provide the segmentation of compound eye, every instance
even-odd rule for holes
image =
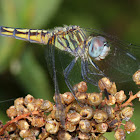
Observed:
[[[107,44],[106,39],[105,38],[101,36],[96,36],[98,37],[93,37],[91,40],[91,42],[89,46],[89,55],[94,58],[98,57],[102,52],[104,48]]]

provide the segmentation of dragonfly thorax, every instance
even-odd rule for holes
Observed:
[[[89,56],[95,59],[96,60],[101,60],[105,58],[108,54],[110,50],[110,47],[107,42],[105,38],[101,36],[96,36],[98,37],[94,37],[90,38],[89,42],[88,43],[88,50]]]

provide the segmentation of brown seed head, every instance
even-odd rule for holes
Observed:
[[[115,95],[116,101],[116,102],[120,104],[121,103],[125,101],[126,99],[126,95],[125,95],[123,90],[122,90],[118,92],[117,91]]]
[[[134,123],[130,121],[127,121],[125,125],[125,131],[126,129],[127,133],[134,132],[136,129],[136,127]]]
[[[45,125],[45,121],[43,117],[35,116],[33,117],[31,122],[32,126],[37,127],[41,127]]]
[[[93,119],[95,119],[96,122],[99,123],[105,122],[108,118],[108,116],[106,112],[102,110],[96,110],[94,114]]]
[[[115,118],[115,112],[113,108],[114,107],[109,106],[105,106],[104,109],[104,110],[107,114],[108,115],[108,119],[113,120],[111,119]]]
[[[98,85],[101,91],[104,91],[104,89],[108,89],[106,90],[111,94],[115,94],[117,91],[116,86],[114,82],[112,83],[107,77],[103,77],[103,78],[99,80]]]
[[[86,92],[87,90],[87,86],[86,82],[82,81],[83,82],[78,83],[77,88],[78,88],[78,92]]]
[[[118,128],[115,133],[114,136],[116,139],[117,140],[125,140],[125,136],[126,138],[124,130],[120,128]]]
[[[135,72],[133,76],[133,81],[138,85],[140,85],[140,70],[139,70]]]
[[[65,123],[65,130],[71,132],[75,131],[76,129],[76,125],[68,121]]]
[[[44,100],[41,105],[40,108],[42,111],[49,112],[53,110],[53,105],[50,101],[46,100]]]
[[[25,97],[24,102],[25,106],[26,105],[29,103],[35,102],[33,101],[35,100],[34,97],[29,94]]]
[[[89,92],[87,101],[89,105],[98,106],[100,103],[101,105],[102,99],[102,94],[96,93],[90,93]]]
[[[120,117],[123,119],[127,121],[133,116],[133,111],[135,110],[131,107],[125,107],[120,113]]]
[[[78,124],[81,118],[81,115],[80,114],[76,112],[71,112],[73,113],[68,113],[67,116],[67,120],[72,123],[74,124]]]
[[[81,120],[79,123],[79,128],[81,132],[83,132],[87,133],[91,131],[92,125],[91,127],[91,122],[87,120]]]
[[[16,116],[17,116],[17,111],[15,107],[16,106],[11,106],[9,109],[8,108],[6,112],[8,117],[12,118]]]
[[[100,133],[105,133],[107,131],[108,127],[109,126],[105,123],[100,123],[96,125],[96,131]]]
[[[107,105],[109,105],[110,106],[115,104],[116,100],[116,99],[113,95],[109,95],[109,99],[107,99],[105,100]]]
[[[72,93],[70,92],[65,92],[63,95],[62,93],[62,97],[65,103],[65,104],[69,104],[75,100],[75,99]]]
[[[85,106],[85,108],[84,106],[80,112],[80,116],[81,115],[83,119],[91,119],[93,116],[93,108],[89,107],[90,106]]]
[[[29,125],[27,121],[25,120],[19,120],[17,124],[17,127],[21,130],[28,130],[29,129]]]
[[[59,129],[59,125],[61,125],[55,120],[47,120],[45,127],[46,131],[50,133],[51,134],[56,134],[57,133]]]
[[[60,130],[62,131],[59,131],[57,136],[58,140],[72,140],[72,137],[68,132],[64,131]]]

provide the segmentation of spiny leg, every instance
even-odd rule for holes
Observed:
[[[81,60],[81,75],[83,80],[96,86],[97,86],[97,83],[90,78],[88,77],[87,72],[86,65],[86,61],[85,60]]]
[[[55,89],[55,98],[57,110],[56,114],[57,113],[56,115],[60,115],[59,118],[63,127],[64,127],[65,123],[65,110],[60,97],[60,94],[58,85],[56,73],[55,62],[55,46],[53,45],[50,46],[51,48],[50,47],[51,51],[52,60],[53,74],[53,78]],[[55,42],[55,37],[54,40]]]
[[[70,73],[70,72],[73,68],[78,58],[75,57],[67,67],[65,68],[64,73],[65,82],[68,87],[77,101],[78,101],[78,100],[75,95],[75,93],[72,86],[71,85],[68,79],[68,77]]]
[[[88,78],[90,77],[86,74],[90,71],[89,75],[90,74],[95,75],[95,74],[99,76],[101,75],[97,73],[92,73],[88,68],[88,64],[87,61],[81,60],[81,73],[83,80],[84,80],[89,83],[94,84],[92,85],[98,86],[97,83],[90,78]],[[110,94],[105,87],[104,92],[104,93],[107,99],[109,100],[109,96]],[[104,85],[104,84],[102,81],[103,85]],[[104,75],[103,74],[103,76],[104,76]],[[100,89],[99,88],[99,90],[100,90]]]

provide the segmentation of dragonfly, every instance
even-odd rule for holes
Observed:
[[[140,63],[137,57],[133,55],[132,50],[140,47],[121,41],[115,37],[113,37],[97,30],[88,28],[82,28],[79,26],[74,25],[72,26],[57,27],[52,30],[48,30],[30,29],[15,28],[0,26],[0,35],[5,36],[16,38],[16,39],[28,41],[32,43],[36,43],[43,44],[49,48],[50,50],[49,54],[51,54],[51,63],[53,70],[53,77],[55,89],[56,101],[60,104],[61,100],[59,96],[60,91],[59,90],[57,79],[57,73],[55,65],[55,48],[61,51],[66,52],[72,56],[72,61],[64,68],[63,73],[64,79],[66,84],[69,89],[75,97],[75,93],[71,84],[70,80],[70,74],[73,68],[78,61],[80,61],[80,69],[81,76],[83,80],[96,86],[98,86],[98,80],[105,76],[116,82],[117,81],[121,82],[131,80],[132,78],[132,74],[140,68]]]

